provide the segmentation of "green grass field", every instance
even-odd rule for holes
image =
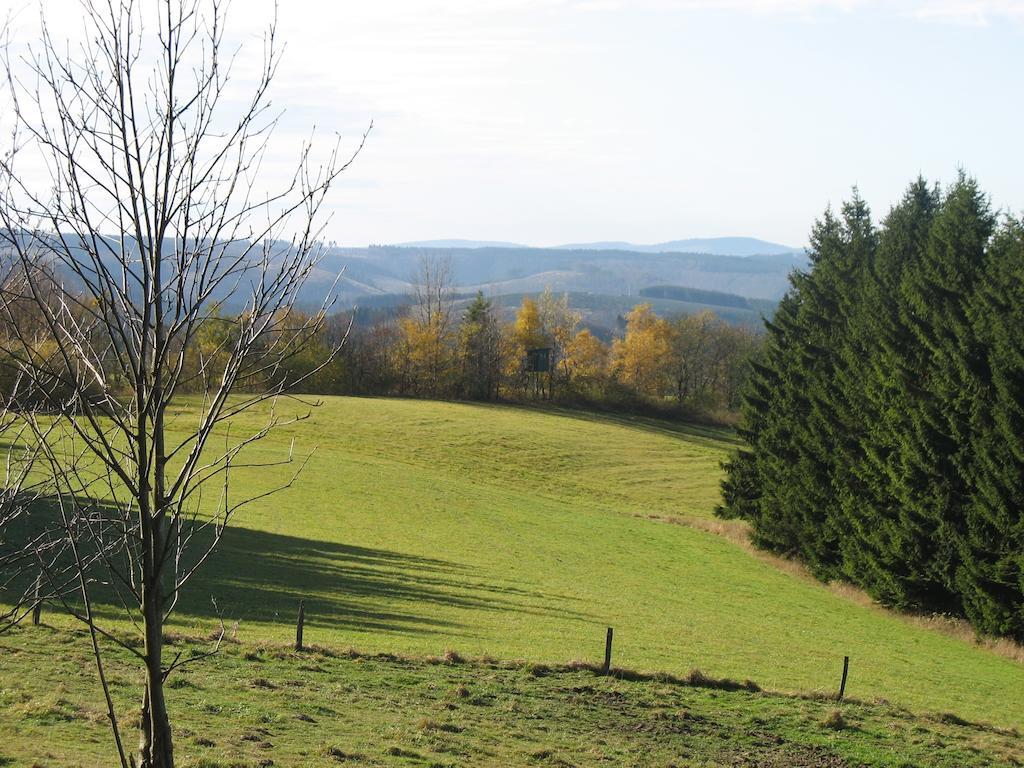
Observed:
[[[1018,733],[970,724],[949,715],[923,718],[896,706],[849,702],[837,709],[835,702],[743,690],[722,690],[722,681],[627,680],[601,676],[584,669],[557,669],[483,659],[382,657],[230,644],[212,663],[185,669],[171,681],[168,694],[174,708],[176,746],[182,768],[268,768],[272,766],[431,766],[658,766],[662,768],[741,766],[784,768],[852,768],[859,766],[951,768],[1023,765],[1024,757]],[[102,707],[92,690],[89,649],[81,634],[42,627],[21,630],[0,642],[15,670],[0,691],[0,765],[99,768],[110,765],[111,749]],[[125,712],[137,705],[140,691],[134,670],[119,653],[108,664],[113,694]],[[204,647],[175,637],[168,650],[187,653]]]
[[[1024,724],[1024,665],[842,596],[714,534],[652,517],[689,521],[710,518],[718,497],[719,463],[732,444],[728,433],[643,420],[507,407],[377,399],[329,398],[307,421],[279,430],[252,452],[259,459],[284,455],[294,436],[297,455],[317,449],[295,487],[240,511],[218,554],[179,606],[175,630],[192,635],[206,634],[213,625],[212,596],[243,644],[282,643],[292,637],[298,600],[307,600],[306,641],[324,646],[423,656],[454,649],[461,654],[555,664],[575,659],[597,661],[603,653],[605,626],[615,627],[615,665],[682,675],[696,666],[715,677],[747,678],[772,691],[823,694],[836,690],[844,654],[852,657],[847,695],[866,701],[881,700],[925,714],[954,713],[961,718],[1014,728]],[[238,473],[238,492],[257,492],[287,478],[291,467]],[[0,696],[0,745],[8,726]],[[0,687],[12,686],[0,661]],[[245,418],[252,429],[263,423],[256,413]],[[52,613],[51,624],[66,626]]]

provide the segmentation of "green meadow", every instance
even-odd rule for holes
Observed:
[[[717,504],[721,461],[735,443],[730,433],[713,429],[567,411],[384,399],[326,398],[304,421],[281,428],[249,451],[251,460],[282,458],[294,440],[296,458],[310,457],[294,486],[240,510],[218,551],[181,601],[171,629],[184,636],[203,637],[216,625],[217,612],[242,646],[280,647],[292,638],[299,600],[306,600],[306,642],[322,647],[421,658],[453,651],[465,656],[553,665],[602,659],[606,626],[615,628],[614,665],[683,676],[696,667],[712,677],[754,681],[764,690],[821,697],[837,690],[844,654],[851,657],[847,696],[934,717],[953,717],[1009,729],[1024,726],[1024,665],[969,642],[865,604],[752,553],[738,543],[699,528]],[[288,480],[296,465],[236,471],[234,494],[257,494]],[[231,429],[237,436],[264,424],[266,411],[248,414]],[[0,744],[11,713],[27,705],[0,696]],[[219,658],[192,667],[189,679],[224,673]],[[0,688],[11,691],[10,666],[0,662]],[[291,401],[278,407],[281,414],[304,412],[302,404]],[[44,616],[53,628],[71,626],[52,612]],[[191,406],[185,401],[177,418],[190,419]]]
[[[1023,765],[1024,752],[1018,732],[981,726],[948,714],[923,717],[894,705],[848,701],[838,708],[834,701],[760,692],[693,675],[679,681],[663,675],[644,680],[597,675],[590,669],[447,656],[422,658],[310,650],[300,654],[283,647],[230,643],[211,664],[183,668],[168,685],[179,765],[185,768],[241,768],[359,766],[454,768],[464,766],[658,766],[662,768],[745,766],[784,768],[859,768],[863,766],[957,768]],[[0,765],[30,768],[105,768],[113,763],[108,726],[92,683],[88,644],[79,632],[37,626],[0,639],[0,649],[13,667],[0,688]],[[137,674],[121,653],[108,663],[112,694],[124,712],[138,706]],[[204,646],[172,635],[168,651],[190,653]]]

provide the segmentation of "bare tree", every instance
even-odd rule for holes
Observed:
[[[410,295],[413,316],[426,325],[443,327],[447,332],[452,324],[454,293],[451,262],[450,257],[421,256],[411,282]]]
[[[192,659],[164,658],[163,628],[183,589],[216,547],[235,511],[253,498],[233,492],[231,469],[247,464],[243,450],[285,421],[272,406],[263,428],[229,442],[227,424],[244,411],[295,390],[311,372],[292,377],[284,363],[322,329],[329,303],[302,315],[293,311],[300,290],[320,257],[321,208],[329,188],[358,152],[342,158],[339,143],[318,163],[308,143],[300,148],[293,178],[272,195],[254,186],[276,120],[267,95],[278,63],[274,23],[266,29],[260,73],[242,108],[228,86],[235,57],[225,53],[225,3],[208,0],[83,0],[84,33],[74,46],[55,41],[43,17],[40,42],[20,56],[9,45],[3,60],[15,128],[0,167],[0,239],[3,261],[0,320],[5,325],[4,362],[10,373],[0,423],[9,436],[0,537],[3,588],[21,590],[8,620],[17,621],[41,593],[87,626],[121,766],[136,765],[106,685],[103,652],[115,643],[137,659],[146,676],[137,762],[146,768],[167,768],[175,762],[164,686],[169,674]],[[97,618],[96,600],[121,607],[142,644]],[[172,404],[177,393],[199,390],[191,416],[175,420]],[[199,501],[204,488],[216,488],[215,512]],[[210,324],[223,324],[223,333],[210,334]]]
[[[428,396],[439,396],[446,388],[454,367],[454,295],[450,258],[422,256],[411,281],[409,317],[403,319],[401,324],[405,340],[404,363],[406,386]]]

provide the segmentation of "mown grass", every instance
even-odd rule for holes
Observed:
[[[837,768],[857,766],[942,766],[950,768],[1024,764],[1024,751],[1019,734],[946,717],[921,718],[892,705],[786,697],[738,687],[695,673],[682,680],[602,677],[590,669],[466,659],[454,654],[428,659],[315,650],[297,653],[280,646],[252,646],[228,645],[214,661],[182,672],[167,691],[176,719],[176,744],[182,768],[268,768],[272,766],[584,766],[759,766]],[[98,698],[89,694],[88,645],[83,634],[41,627],[24,629],[0,641],[10,668],[0,699],[0,765],[96,768],[110,764],[109,736]],[[119,654],[110,665],[114,695],[127,712],[137,707],[139,691],[133,670]],[[206,647],[175,637],[170,648],[188,654]],[[41,645],[60,654],[43,661]]]
[[[246,508],[177,610],[176,630],[203,636],[215,626],[213,602],[244,643],[281,643],[290,639],[299,599],[306,599],[306,642],[378,652],[431,655],[453,647],[465,654],[554,664],[602,657],[605,626],[616,629],[615,664],[682,675],[695,666],[716,677],[752,678],[769,690],[828,695],[836,689],[844,655],[852,656],[848,694],[863,700],[883,699],[922,713],[953,712],[959,717],[1009,727],[1024,725],[1024,665],[855,601],[754,555],[727,539],[687,525],[671,525],[653,518],[707,522],[718,499],[719,463],[734,441],[727,432],[645,420],[504,407],[376,399],[328,398],[309,420],[280,430],[250,452],[251,459],[281,458],[295,437],[297,455],[317,449],[295,487]],[[235,492],[255,494],[285,480],[294,467],[238,471]],[[220,659],[193,671],[193,679],[220,674]],[[234,426],[235,435],[263,424],[259,413]],[[0,685],[8,685],[7,665],[0,661]],[[179,418],[189,419],[192,407],[185,402]],[[49,613],[53,626],[70,626]]]

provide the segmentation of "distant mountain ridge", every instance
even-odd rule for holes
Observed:
[[[433,249],[443,248],[460,249],[503,248],[513,248],[520,249],[532,247],[527,245],[510,242],[464,239],[444,239],[413,241],[394,244],[392,247],[424,248]]]
[[[482,291],[489,296],[530,293],[544,290],[612,296],[636,296],[640,290],[654,286],[680,286],[775,301],[787,290],[790,271],[807,267],[807,254],[795,251],[761,255],[734,256],[672,251],[647,252],[618,249],[585,249],[514,247],[438,247],[407,245],[381,245],[364,248],[329,248],[319,266],[325,276],[346,268],[339,288],[347,300],[372,295],[407,293],[421,260],[439,258],[449,261],[454,288],[461,293]]]
[[[548,250],[619,251],[643,253],[684,253],[741,257],[764,256],[777,256],[793,254],[803,254],[803,248],[793,247],[749,237],[720,237],[716,238],[696,238],[676,240],[649,245],[618,241],[567,244],[547,247],[536,247],[507,242],[459,239],[441,239],[398,243],[393,247],[474,249],[491,248],[506,248]]]
[[[793,251],[745,256],[718,255],[705,253],[588,248],[542,248],[499,246],[471,247],[377,246],[362,248],[326,247],[297,297],[300,307],[312,310],[320,306],[325,296],[333,296],[336,310],[356,305],[384,307],[399,304],[412,292],[416,274],[423,259],[443,259],[450,263],[452,287],[456,294],[472,295],[479,291],[496,300],[540,293],[545,290],[569,294],[590,321],[611,329],[617,317],[640,300],[651,302],[659,312],[690,312],[710,308],[738,322],[756,322],[761,314],[771,315],[771,309],[788,288],[791,272],[808,268],[808,254]],[[223,303],[226,312],[240,310],[239,296],[248,295],[243,291],[238,297],[219,293],[208,298]],[[284,241],[270,245],[272,272],[276,251],[285,252],[293,246]],[[239,241],[226,246],[227,256],[240,255],[248,244]],[[112,252],[119,246],[112,240]],[[753,250],[767,250],[759,244]],[[701,241],[676,241],[688,244]]]
[[[784,255],[789,254],[803,254],[803,249],[780,244],[749,237],[719,237],[717,238],[696,238],[676,240],[647,245],[624,242],[601,242],[560,245],[557,249],[582,250],[621,250],[645,253],[691,253],[739,257]]]

